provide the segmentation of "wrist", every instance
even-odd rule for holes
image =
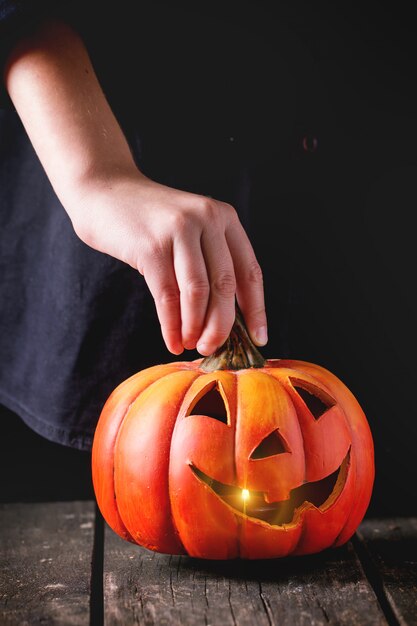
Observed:
[[[54,181],[54,190],[72,219],[78,207],[83,207],[96,198],[107,196],[117,190],[122,185],[131,182],[139,183],[146,178],[138,169],[133,161],[119,162],[113,163],[109,160],[104,162],[100,158],[100,161],[86,165],[80,163],[78,167],[67,172]]]
[[[98,250],[105,251],[100,242],[108,237],[109,224],[116,225],[127,206],[121,200],[127,197],[138,197],[145,184],[152,182],[135,167],[121,167],[119,163],[109,171],[102,168],[88,173],[65,187],[65,192],[60,199],[71,220],[76,233],[84,243]]]

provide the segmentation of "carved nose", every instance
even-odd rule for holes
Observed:
[[[257,447],[253,451],[250,456],[251,459],[257,460],[266,458],[287,452],[290,452],[289,446],[280,433],[278,429],[273,431],[263,439]]]

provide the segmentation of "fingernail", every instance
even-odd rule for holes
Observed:
[[[180,345],[173,347],[169,348],[169,350],[172,354],[177,355],[179,355],[183,353],[184,349],[182,345]]]
[[[254,334],[256,344],[260,346],[264,346],[266,344],[268,340],[267,332],[267,328],[268,327],[264,326],[257,329]]]
[[[194,340],[183,341],[183,345],[186,350],[191,350],[195,348],[196,346],[196,341]]]
[[[212,352],[212,351],[208,344],[202,343],[203,344],[198,344],[197,347],[198,352],[204,356],[207,356],[211,354]]]

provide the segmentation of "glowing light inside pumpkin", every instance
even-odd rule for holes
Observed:
[[[245,501],[249,500],[250,494],[249,490],[247,489],[242,489],[242,499]]]

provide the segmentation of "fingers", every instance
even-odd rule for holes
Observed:
[[[172,255],[171,250],[168,249],[153,255],[153,257],[143,270],[143,274],[155,302],[157,313],[161,327],[162,335],[168,349],[174,354],[181,354],[183,351],[183,345],[181,335],[180,295],[174,271]]]
[[[200,244],[201,232],[194,232],[185,238],[179,237],[174,240],[174,268],[180,293],[181,327],[182,345],[187,349],[194,349],[203,330],[210,290],[206,267]]]
[[[242,312],[250,335],[256,345],[261,346],[267,342],[267,326],[265,310],[262,274],[249,240],[232,207],[221,202],[211,201],[208,212],[184,213],[173,220],[163,246],[159,245],[149,254],[143,268],[145,279],[154,298],[164,340],[169,350],[175,354],[180,354],[183,350],[196,348],[204,356],[211,354],[227,340],[234,321],[236,296]]]
[[[252,246],[240,222],[236,221],[229,226],[226,232],[227,243],[233,260],[236,278],[237,288],[236,293],[238,302],[245,320],[248,331],[253,342],[260,347],[267,343],[267,323],[265,307],[262,271],[258,263]]]
[[[227,340],[235,318],[235,304],[236,282],[232,258],[225,237],[224,233],[213,227],[206,229],[203,233],[201,241],[210,285],[210,294],[203,332],[198,341],[197,348],[201,355],[210,355]]]

